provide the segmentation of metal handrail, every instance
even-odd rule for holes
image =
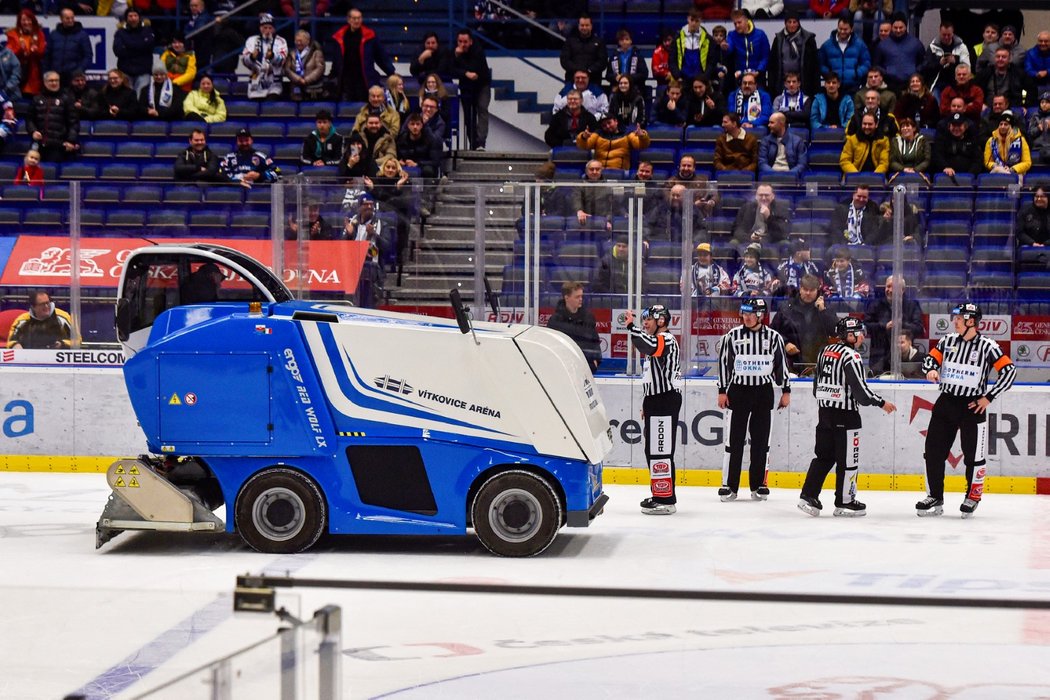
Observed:
[[[566,37],[522,13],[500,0],[489,0],[495,5],[521,20],[525,23],[539,29],[561,41],[565,41]]]
[[[258,0],[247,0],[220,17],[216,17],[210,22],[194,30],[185,36],[187,40],[216,25],[224,21],[231,16],[236,14],[248,7],[260,1]]]

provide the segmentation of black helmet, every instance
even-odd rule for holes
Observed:
[[[969,302],[963,302],[952,309],[951,314],[953,316],[958,315],[967,320],[973,320],[976,324],[980,321],[983,315],[979,307],[975,303]]]
[[[855,317],[847,316],[839,320],[836,326],[836,334],[840,339],[845,340],[851,333],[855,334],[864,332],[864,326],[861,320]]]
[[[643,310],[641,317],[644,320],[648,318],[653,318],[659,324],[659,319],[663,318],[665,327],[669,327],[671,322],[671,315],[667,307],[661,304],[655,304]]]
[[[755,313],[761,317],[768,312],[768,306],[766,300],[761,298],[745,298],[742,302],[740,308],[740,313]]]

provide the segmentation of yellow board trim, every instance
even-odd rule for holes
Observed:
[[[37,456],[15,455],[0,455],[0,472],[79,473],[105,473],[113,463],[121,457],[98,457],[76,456],[47,455]]]

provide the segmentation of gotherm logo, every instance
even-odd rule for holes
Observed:
[[[407,395],[413,393],[413,387],[403,380],[390,378],[389,375],[380,377],[376,377],[373,382],[377,388],[399,394]]]

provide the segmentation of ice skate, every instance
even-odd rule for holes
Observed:
[[[818,517],[823,506],[817,498],[810,497],[802,495],[797,505],[800,510],[809,515],[814,517]]]
[[[647,498],[640,502],[641,512],[648,515],[667,515],[674,514],[677,510],[675,504],[668,504],[655,502],[652,498]]]
[[[722,487],[718,490],[718,494],[722,502],[727,502],[735,500],[737,497],[737,493],[731,490],[727,487]]]
[[[848,503],[836,506],[833,512],[833,516],[848,517],[862,517],[866,515],[866,504],[855,500]]]
[[[915,504],[916,514],[920,517],[925,517],[940,516],[943,512],[943,500],[932,497],[927,497]]]
[[[764,486],[760,486],[758,489],[751,491],[751,496],[752,500],[760,501],[764,501],[768,499],[770,492],[768,488]]]
[[[966,498],[960,506],[961,516],[964,519],[972,517],[980,502],[979,500],[975,500],[971,498]]]

